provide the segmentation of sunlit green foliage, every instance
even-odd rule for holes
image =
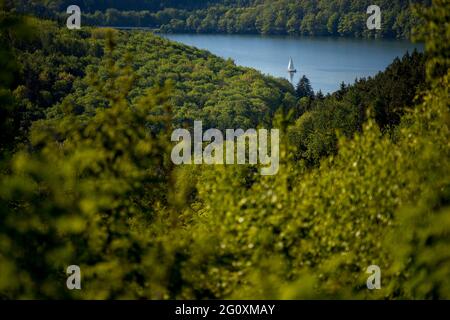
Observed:
[[[221,277],[231,292],[223,292],[244,297],[294,298],[307,296],[374,297],[442,298],[449,297],[448,282],[440,283],[437,279],[445,280],[450,270],[446,262],[449,242],[448,197],[449,180],[448,107],[445,96],[449,91],[441,87],[429,95],[423,107],[406,119],[404,124],[399,128],[395,142],[382,134],[372,120],[367,123],[362,133],[349,140],[341,138],[338,155],[323,162],[320,168],[307,172],[288,162],[275,178],[259,179],[250,186],[236,179],[233,170],[225,169],[212,174],[214,182],[204,183],[203,177],[199,182],[200,196],[207,212],[201,212],[205,220],[212,221],[211,231],[218,232],[223,255],[222,262],[229,261],[227,270],[236,277],[234,284],[228,282],[235,277],[227,276]],[[366,277],[365,268],[375,263],[387,272],[380,292],[371,294],[365,286]],[[305,274],[309,274],[317,291],[305,292]],[[390,230],[402,241],[384,241]],[[243,296],[241,291],[233,292],[235,286],[248,286]],[[263,272],[252,281],[243,274],[252,275]],[[268,280],[264,275],[265,267],[273,275]],[[297,283],[295,292],[289,289],[292,283]],[[270,284],[272,292],[264,292]],[[232,256],[238,259],[225,259]]]
[[[413,299],[450,298],[450,224],[449,213],[450,180],[449,107],[448,33],[436,31],[435,21],[439,21],[439,30],[449,30],[448,1],[436,0],[426,15],[430,22],[424,32],[427,48],[427,87],[416,102],[408,101],[413,107],[403,109],[395,126],[382,127],[376,106],[365,105],[363,120],[348,99],[358,94],[358,85],[346,87],[331,97],[315,97],[317,106],[334,112],[307,111],[289,128],[287,105],[274,106],[266,123],[260,110],[234,122],[218,111],[221,102],[240,101],[263,106],[271,94],[278,94],[276,99],[287,100],[293,89],[285,91],[283,83],[199,51],[140,33],[120,33],[109,30],[93,30],[84,40],[107,45],[103,56],[95,57],[73,86],[49,110],[44,119],[33,121],[27,147],[20,148],[11,158],[2,158],[0,178],[0,298],[41,298],[108,299],[141,298],[160,299],[191,298],[322,298]],[[314,146],[305,157],[298,159],[299,146],[283,135],[281,145],[281,165],[279,175],[264,177],[252,166],[189,166],[174,168],[169,159],[171,126],[179,123],[190,109],[182,109],[182,102],[189,97],[202,113],[197,114],[220,126],[251,123],[273,126],[300,135],[299,141],[310,139]],[[67,291],[65,269],[74,263],[82,269],[82,291]],[[382,268],[382,290],[369,291],[366,287],[366,268],[374,263]],[[242,90],[242,85],[255,91],[228,101],[223,99]],[[400,102],[392,91],[390,98],[378,105],[387,108]],[[310,130],[326,126],[311,136],[302,136],[298,126]],[[185,69],[183,78],[178,78],[180,70],[167,77],[171,68]],[[309,156],[319,162],[311,168],[305,160]],[[73,102],[87,107],[80,111],[70,108]],[[10,70],[0,70],[2,79],[9,77]],[[359,131],[346,125],[355,121],[360,127]],[[145,39],[152,43],[152,48],[139,42]],[[197,84],[184,86],[184,80]],[[375,98],[377,91],[367,91]],[[211,119],[204,114],[211,109]],[[409,57],[404,63],[415,61]]]
[[[171,103],[173,107],[175,123],[179,126],[192,124],[194,120],[203,120],[205,127],[226,128],[252,128],[262,124],[269,126],[272,117],[279,108],[291,108],[295,103],[293,88],[288,81],[264,76],[260,73],[250,69],[236,66],[231,60],[223,60],[204,51],[171,42],[144,32],[135,32],[131,33],[121,33],[119,42],[115,52],[115,57],[121,64],[127,56],[132,58],[132,66],[135,73],[138,78],[136,84],[129,93],[128,99],[133,103],[140,98],[148,87],[163,85],[166,81],[170,80],[175,84],[171,96]],[[67,96],[62,103],[63,110],[75,106],[84,109],[87,114],[96,108],[106,106],[107,102],[88,88],[89,77],[74,85],[73,93]],[[88,74],[99,74],[102,80],[106,79],[108,70],[103,66],[89,65]],[[86,96],[86,87],[90,94]],[[58,114],[60,110],[53,111]]]
[[[111,103],[111,108],[97,109],[92,117],[81,121],[74,116],[68,116],[63,119],[35,123],[31,135],[31,141],[35,150],[32,154],[18,152],[11,162],[11,174],[1,178],[1,242],[2,280],[0,284],[2,296],[19,298],[40,298],[67,297],[69,292],[64,287],[64,272],[67,265],[78,264],[83,268],[86,284],[84,298],[130,298],[148,294],[148,277],[158,277],[150,269],[158,266],[152,241],[151,227],[145,229],[156,217],[156,210],[167,205],[167,198],[171,195],[167,188],[170,178],[171,164],[166,157],[168,137],[158,132],[152,133],[147,130],[148,126],[155,125],[166,126],[167,132],[171,125],[167,94],[170,88],[152,89],[136,106],[131,107],[125,98],[135,79],[129,69],[118,68],[109,57],[106,63],[109,67],[111,87],[106,97]]]

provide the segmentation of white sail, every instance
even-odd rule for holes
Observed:
[[[291,57],[289,61],[288,70],[290,72],[296,72],[296,69],[295,69],[292,57]]]
[[[292,58],[290,58],[288,66],[288,70],[293,70],[294,68],[293,62]]]

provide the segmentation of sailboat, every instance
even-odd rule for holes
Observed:
[[[288,72],[291,73],[296,73],[297,71],[294,66],[293,60],[291,56],[290,58],[288,68]]]

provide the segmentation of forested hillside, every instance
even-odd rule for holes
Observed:
[[[411,54],[407,53],[402,59],[396,59],[382,72],[373,77],[358,80],[352,85],[341,84],[340,90],[325,97],[319,92],[314,94],[313,89],[303,91],[297,86],[297,95],[298,101],[294,113],[295,124],[289,130],[290,143],[296,146],[297,150],[296,156],[297,160],[302,160],[311,165],[317,165],[323,157],[334,154],[337,150],[338,137],[337,132],[345,137],[350,138],[357,132],[361,131],[366,120],[368,111],[382,131],[386,132],[399,124],[403,115],[412,109],[415,103],[416,94],[425,88],[425,60],[423,54],[416,52]]]
[[[295,93],[290,83],[286,80],[269,77],[249,68],[237,67],[232,60],[224,60],[204,51],[172,42],[145,32],[117,33],[117,46],[113,54],[119,64],[129,64],[134,73],[136,80],[127,97],[133,105],[144,94],[147,88],[157,86],[162,86],[167,82],[172,83],[171,102],[174,114],[174,123],[179,126],[190,125],[197,119],[203,119],[205,127],[224,128],[252,128],[258,125],[270,126],[271,120],[278,109],[290,109],[296,104]],[[89,91],[88,96],[85,89],[92,79],[88,78],[75,83],[73,93],[67,96],[62,103],[62,108],[68,105],[90,111],[94,110],[99,104],[104,105],[108,104],[99,93]],[[92,65],[87,69],[88,75],[97,75],[99,80],[107,78],[108,66],[102,65],[96,66]],[[94,31],[94,38],[99,33]]]
[[[397,60],[382,73],[351,85],[343,85],[340,91],[326,97],[309,89],[305,82],[296,90],[286,81],[265,76],[252,69],[242,68],[209,53],[165,40],[150,33],[90,28],[69,31],[50,21],[22,16],[0,1],[0,289],[0,299],[281,299],[316,298],[409,299],[450,299],[450,114],[449,101],[450,3],[445,0],[434,0],[431,8],[421,10],[424,22],[420,35],[425,42],[425,54],[411,53]],[[193,119],[206,121],[208,126],[223,128],[239,126],[274,127],[282,130],[279,174],[262,177],[255,166],[176,166],[170,161],[171,131],[182,125],[189,126]],[[82,269],[82,290],[66,290],[66,267],[75,264]],[[382,271],[382,289],[366,290],[367,266],[378,265]]]
[[[105,11],[108,9],[116,9],[124,11],[136,11],[145,10],[153,12],[157,12],[162,8],[170,8],[192,10],[204,8],[211,5],[221,4],[222,5],[245,6],[257,2],[253,0],[198,0],[194,1],[190,0],[130,0],[126,1],[122,0],[105,0],[101,1],[91,0],[52,0],[43,2],[38,0],[31,1],[15,0],[22,5],[37,6],[41,5],[53,10],[64,11],[69,5],[78,5],[88,12]]]
[[[154,28],[164,32],[263,34],[285,34],[294,35],[372,37],[406,38],[410,36],[412,28],[420,24],[420,19],[413,13],[412,4],[429,4],[430,0],[380,0],[375,3],[369,0],[262,0],[183,1],[179,0],[131,1],[116,1],[72,1],[70,4],[79,4],[85,14],[83,20],[85,24],[124,27],[128,26]],[[63,22],[65,15],[65,10],[69,4],[67,1],[50,1],[49,5],[35,5],[23,0],[21,6],[23,10],[37,13],[45,17],[58,17]],[[369,31],[366,26],[366,21],[369,17],[366,13],[368,6],[373,4],[380,6],[382,13],[382,30]]]
[[[273,115],[280,108],[289,109],[294,107],[296,103],[295,92],[288,81],[264,76],[252,69],[238,67],[230,60],[226,61],[203,51],[171,42],[144,32],[122,33],[104,30],[85,30],[75,33],[59,27],[54,22],[31,20],[35,31],[29,40],[18,39],[14,40],[15,51],[20,67],[12,95],[16,98],[17,112],[11,115],[11,124],[19,134],[2,140],[16,143],[22,140],[32,122],[44,118],[59,118],[64,115],[92,115],[97,107],[106,107],[110,104],[100,91],[93,89],[92,82],[107,81],[109,66],[101,62],[104,54],[105,37],[108,32],[116,36],[117,46],[114,51],[114,57],[119,65],[128,65],[133,71],[134,83],[126,98],[133,104],[141,98],[149,87],[162,86],[167,82],[172,83],[171,102],[173,110],[174,124],[181,126],[190,126],[195,119],[202,119],[207,127],[228,128],[235,127],[250,128],[262,124],[270,126]]]
[[[33,39],[27,42],[17,41],[16,52],[22,70],[18,86],[13,92],[19,112],[14,116],[16,128],[24,136],[32,122],[44,118],[57,119],[65,115],[92,115],[99,106],[104,107],[109,105],[108,99],[92,87],[93,82],[108,79],[108,65],[101,62],[106,34],[110,31],[116,37],[117,45],[114,52],[114,57],[119,65],[127,65],[133,70],[135,79],[127,98],[133,105],[145,94],[146,88],[164,85],[167,81],[173,85],[170,99],[173,110],[173,123],[178,126],[191,126],[194,120],[202,120],[206,128],[253,128],[260,125],[271,127],[275,113],[280,110],[289,115],[291,121],[298,119],[297,123],[291,130],[292,141],[299,149],[299,156],[316,165],[322,157],[335,152],[337,140],[335,130],[339,129],[349,137],[362,128],[368,107],[374,108],[376,122],[383,128],[398,124],[404,108],[413,103],[417,88],[424,86],[425,80],[423,55],[415,52],[411,55],[407,54],[402,60],[396,59],[390,67],[373,78],[361,79],[352,86],[343,85],[340,91],[325,97],[319,94],[308,97],[298,96],[288,81],[265,76],[251,69],[238,67],[230,60],[226,61],[201,50],[171,42],[146,32],[116,32],[109,30],[85,30],[74,34],[68,30],[58,28],[55,23],[35,20],[36,30]]]

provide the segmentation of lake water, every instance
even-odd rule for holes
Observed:
[[[310,80],[315,91],[321,90],[325,93],[332,92],[338,89],[341,82],[352,83],[357,78],[372,76],[383,70],[392,62],[395,57],[401,57],[408,51],[413,51],[416,47],[419,51],[423,51],[423,44],[414,44],[405,40],[363,39],[308,37],[264,36],[254,35],[213,35],[191,34],[164,34],[163,36],[172,40],[207,50],[216,55],[226,58],[231,58],[239,65],[254,68],[266,74],[291,79],[287,69],[289,58],[292,56],[297,72],[291,81],[296,84],[302,75],[306,75]]]

